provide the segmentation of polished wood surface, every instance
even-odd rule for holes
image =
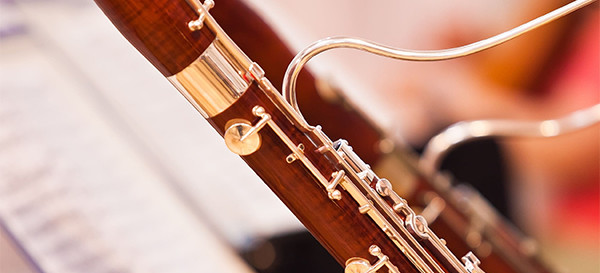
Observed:
[[[268,126],[261,131],[263,143],[259,151],[243,158],[292,211],[309,230],[341,264],[351,257],[373,258],[367,251],[372,244],[378,245],[382,250],[402,272],[416,272],[414,266],[375,224],[366,216],[358,212],[358,207],[351,197],[344,192],[341,201],[331,201],[322,187],[299,162],[288,164],[285,159],[291,152]],[[98,4],[122,33],[150,62],[166,76],[173,75],[194,61],[214,39],[214,34],[206,27],[198,32],[190,32],[186,24],[197,17],[185,1],[154,1],[154,3],[109,1],[97,0]],[[236,5],[234,1],[219,1],[221,8],[215,7],[214,13],[216,18],[231,35],[233,39],[242,41],[241,46],[248,55],[261,63],[274,83],[278,86],[281,80],[277,75],[282,74],[292,54],[267,26],[245,7]],[[366,162],[373,164],[382,156],[376,148],[381,135],[377,129],[355,112],[345,110],[343,106],[332,106],[319,98],[312,75],[305,72],[300,80],[299,91],[299,100],[312,102],[314,107],[307,111],[307,119],[314,124],[325,124],[324,130],[334,136],[349,139],[359,155],[363,156]],[[222,134],[228,121],[241,118],[256,122],[257,118],[252,115],[252,108],[257,105],[264,107],[286,134],[296,143],[305,144],[307,157],[318,166],[321,173],[328,174],[335,172],[337,166],[317,151],[311,136],[302,132],[291,124],[269,98],[255,84],[230,108],[209,120],[215,129]],[[463,240],[455,233],[441,220],[433,224],[449,242],[448,247],[461,256],[467,248]],[[491,267],[489,272],[510,272],[505,270],[500,260],[499,265]],[[269,50],[250,46],[258,40],[269,45]],[[418,197],[414,197],[409,201],[419,205]],[[345,125],[349,122],[354,123],[351,131]],[[455,209],[450,214],[460,215],[459,210]],[[462,224],[468,221],[461,217]]]
[[[279,36],[259,15],[240,0],[219,0],[211,11],[211,14],[225,31],[250,58],[260,64],[275,87],[281,88],[286,68],[295,55],[279,37]],[[299,91],[297,95],[298,101],[306,120],[312,125],[322,125],[326,133],[334,140],[342,138],[348,140],[364,161],[370,164],[376,164],[381,156],[381,152],[378,145],[382,135],[379,129],[354,108],[343,104],[329,102],[323,99],[317,89],[315,77],[305,68],[299,75],[297,87]],[[351,131],[348,125],[352,124]]]
[[[260,132],[262,139],[261,148],[253,154],[243,158],[292,211],[307,228],[342,265],[348,258],[361,257],[370,260],[374,259],[368,252],[370,245],[378,245],[384,254],[388,255],[393,264],[403,272],[419,272],[402,252],[372,220],[358,211],[357,203],[344,191],[342,200],[335,202],[329,199],[325,190],[306,169],[303,165],[297,162],[291,164],[286,162],[286,158],[291,152],[267,125]],[[212,40],[212,33],[201,32],[200,37],[189,38],[190,34],[183,34],[188,21],[196,19],[190,13],[191,8],[183,1],[172,1],[162,0],[150,2],[123,3],[119,1],[97,0],[98,4],[126,38],[164,74],[169,75],[177,67],[184,67],[202,53],[199,49],[208,46],[205,42]],[[274,121],[293,142],[304,143],[306,156],[316,165],[322,174],[332,174],[337,168],[323,155],[317,152],[312,140],[292,124],[267,96],[262,89],[253,84],[230,108],[208,120],[221,135],[228,121],[241,118],[256,122],[256,118],[252,114],[252,108],[257,105],[264,107]],[[170,53],[158,48],[171,48]],[[159,33],[159,35],[147,35],[147,33]],[[142,19],[132,19],[140,15]]]
[[[324,100],[316,89],[314,76],[304,68],[298,80],[298,101],[308,121],[312,124],[322,125],[325,131],[334,139],[341,138],[346,139],[366,162],[374,166],[386,155],[380,151],[378,145],[385,135],[372,122],[353,109],[353,105],[333,103]],[[253,60],[259,62],[275,86],[280,87],[284,72],[293,55],[291,51],[268,24],[263,21],[254,11],[241,1],[237,0],[220,0],[211,13],[237,45]],[[431,226],[434,231],[448,242],[448,247],[457,255],[474,251],[482,261],[481,267],[488,272],[529,272],[515,268],[511,261],[502,256],[502,251],[492,246],[490,251],[478,251],[466,243],[471,223],[461,210],[448,203],[442,214]],[[507,246],[510,252],[520,258],[517,262],[531,265],[526,269],[534,269],[538,272],[551,272],[538,258],[518,254],[521,250],[516,236],[503,229],[513,229],[499,222],[497,229],[484,234],[482,249],[488,247],[486,238],[494,238]],[[430,192],[437,192],[431,186],[432,182],[421,176],[415,166],[407,166],[402,169],[412,170],[412,174],[419,177],[417,190],[406,197],[410,204],[420,207],[425,207],[429,203],[423,197]],[[402,184],[401,177],[387,176],[390,181]],[[410,153],[405,150],[398,149],[393,153]],[[398,163],[411,165],[411,162],[404,161]],[[352,124],[351,128],[345,124]]]
[[[507,220],[497,213],[489,217],[498,217],[494,223],[485,228],[468,216],[468,206],[460,207],[455,203],[448,200],[458,198],[450,192],[440,192],[432,187],[432,183],[421,176],[418,187],[412,195],[408,196],[409,204],[420,207],[427,207],[431,201],[424,198],[432,193],[441,197],[446,201],[443,209],[436,220],[429,223],[430,227],[442,238],[447,241],[447,245],[456,255],[473,251],[482,262],[480,267],[487,272],[540,273],[547,273],[554,272],[540,258],[537,254],[533,255],[525,253],[521,241],[521,235],[515,233],[514,227],[509,224]]]
[[[206,27],[197,32],[190,32],[186,22],[197,19],[197,15],[185,1],[166,1],[162,0],[148,4],[143,1],[94,1],[111,20],[125,38],[165,76],[170,76],[182,70],[199,57],[214,39],[215,35]]]
[[[402,272],[415,272],[415,269],[386,236],[369,218],[359,212],[355,201],[345,193],[341,200],[335,202],[329,199],[326,192],[319,183],[299,161],[287,163],[286,158],[291,152],[274,132],[267,125],[261,132],[263,143],[260,149],[252,155],[243,157],[247,164],[251,167],[333,256],[341,264],[351,257],[362,257],[371,259],[368,250],[371,245],[377,245],[389,256]],[[271,114],[273,119],[294,143],[301,143],[305,145],[305,154],[319,167],[322,173],[331,173],[335,171],[334,166],[322,155],[316,151],[317,147],[313,146],[312,141],[289,122],[263,93],[254,84],[243,96],[239,101],[223,113],[209,120],[222,135],[226,124],[231,118],[242,118],[254,123],[259,120],[252,115],[252,108],[257,105],[264,107],[267,113]]]

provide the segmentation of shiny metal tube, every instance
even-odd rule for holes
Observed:
[[[589,127],[600,122],[600,103],[588,108],[576,111],[562,118],[539,121],[494,120],[480,120],[459,122],[452,125],[431,139],[426,146],[419,165],[426,174],[433,175],[438,169],[444,156],[455,147],[470,140],[479,138],[496,136],[517,138],[515,137],[542,138],[553,137],[566,134]]]
[[[310,59],[323,52],[331,49],[340,48],[353,48],[383,56],[401,60],[422,61],[434,61],[450,59],[468,55],[481,51],[505,42],[543,25],[559,18],[595,1],[596,0],[576,0],[564,6],[519,26],[489,38],[463,46],[454,48],[438,50],[412,50],[393,48],[357,38],[345,37],[331,37],[320,40],[312,44],[296,55],[289,65],[286,71],[283,82],[282,91],[284,97],[298,113],[301,113],[297,102],[295,86],[297,78],[302,68]]]

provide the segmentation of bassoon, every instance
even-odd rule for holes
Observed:
[[[488,272],[540,273],[552,272],[539,255],[533,241],[526,238],[473,189],[462,185],[455,188],[449,176],[429,177],[422,175],[417,165],[415,156],[402,145],[387,137],[383,130],[379,128],[353,105],[345,101],[341,94],[333,94],[335,99],[323,99],[322,93],[340,92],[336,90],[321,90],[329,86],[320,85],[311,73],[303,69],[298,81],[298,88],[302,90],[298,96],[298,100],[305,113],[305,119],[311,123],[322,125],[332,137],[343,138],[349,141],[358,155],[376,170],[380,170],[395,187],[397,192],[419,211],[424,211],[429,224],[439,236],[450,242],[447,246],[455,253],[475,252],[482,262],[481,268]],[[294,56],[277,34],[254,11],[240,0],[220,0],[210,12],[224,30],[251,59],[258,61],[270,77],[274,86],[281,86],[285,69]]]
[[[318,127],[310,126],[299,113],[284,100],[258,64],[250,60],[233,42],[209,12],[214,2],[184,1],[109,1],[97,0],[96,2],[126,38],[174,85],[223,137],[228,148],[240,156],[290,209],[331,254],[346,268],[346,272],[375,272],[384,267],[391,272],[483,272],[475,255],[469,251],[460,261],[438,235],[431,230],[423,216],[417,215],[406,200],[393,191],[390,181],[379,177],[353,150],[346,140],[333,141]]]

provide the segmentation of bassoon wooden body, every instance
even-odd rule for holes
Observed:
[[[415,214],[406,201],[391,190],[391,184],[387,179],[379,178],[344,140],[332,142],[319,128],[310,126],[283,100],[257,63],[252,62],[228,37],[208,10],[212,7],[212,0],[202,4],[196,1],[112,1],[96,0],[98,4],[126,38],[162,73],[166,76],[203,115],[224,138],[231,151],[241,156],[336,259],[346,266],[347,272],[374,272],[384,267],[393,272],[483,272],[476,257],[470,252],[460,261],[447,247],[466,252],[469,248],[457,232],[442,221],[436,222],[451,246],[430,229],[423,217]],[[447,206],[452,209],[447,219],[468,222],[457,207]],[[509,272],[510,267],[500,259],[500,263],[490,268],[491,272]],[[379,139],[372,137],[361,145],[371,147]],[[370,136],[378,136],[378,131],[371,127]],[[373,153],[368,160],[377,160],[379,153]],[[428,186],[423,186],[424,191],[437,190]],[[311,77],[307,75],[306,86],[310,86]],[[261,36],[269,37],[270,31]]]
[[[298,101],[309,123],[322,125],[332,138],[344,138],[350,142],[358,155],[377,170],[381,170],[397,189],[408,188],[401,183],[407,183],[406,178],[411,177],[411,190],[399,191],[399,194],[420,211],[427,208],[429,224],[439,236],[450,242],[447,246],[455,253],[475,252],[482,262],[481,267],[488,272],[540,273],[552,271],[540,257],[534,242],[523,235],[490,205],[472,188],[463,186],[455,187],[448,176],[426,178],[417,167],[416,156],[392,139],[386,137],[383,131],[339,95],[335,101],[328,101],[323,98],[313,75],[304,69],[298,79],[298,88],[303,91],[298,94]],[[240,0],[221,0],[210,12],[226,32],[250,58],[259,62],[269,76],[274,86],[281,86],[285,69],[294,56],[277,34],[251,9]],[[393,148],[385,148],[380,146],[392,144]],[[337,92],[337,90],[325,90],[325,92]]]

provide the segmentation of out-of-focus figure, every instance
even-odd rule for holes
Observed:
[[[343,50],[324,54],[309,63],[320,77],[327,76],[344,90],[351,101],[394,135],[399,135],[414,147],[421,147],[433,135],[444,127],[463,120],[490,119],[540,120],[557,118],[600,102],[598,41],[599,33],[598,2],[507,43],[475,55],[450,61],[426,63],[404,62],[386,59],[355,51]],[[544,250],[552,252],[555,263],[580,272],[593,272],[598,268],[599,214],[599,129],[597,125],[592,128],[568,135],[549,139],[502,139],[500,152],[504,159],[508,173],[504,188],[508,199],[508,214],[528,233],[539,239]],[[344,1],[307,1],[297,2],[254,0],[255,7],[263,11],[298,50],[315,40],[329,36],[354,36],[397,47],[415,49],[438,49],[459,46],[492,36],[543,14],[570,1],[487,1],[413,2],[386,1],[355,6]],[[468,172],[479,159],[476,151],[454,164]],[[483,174],[481,183],[493,180]]]

